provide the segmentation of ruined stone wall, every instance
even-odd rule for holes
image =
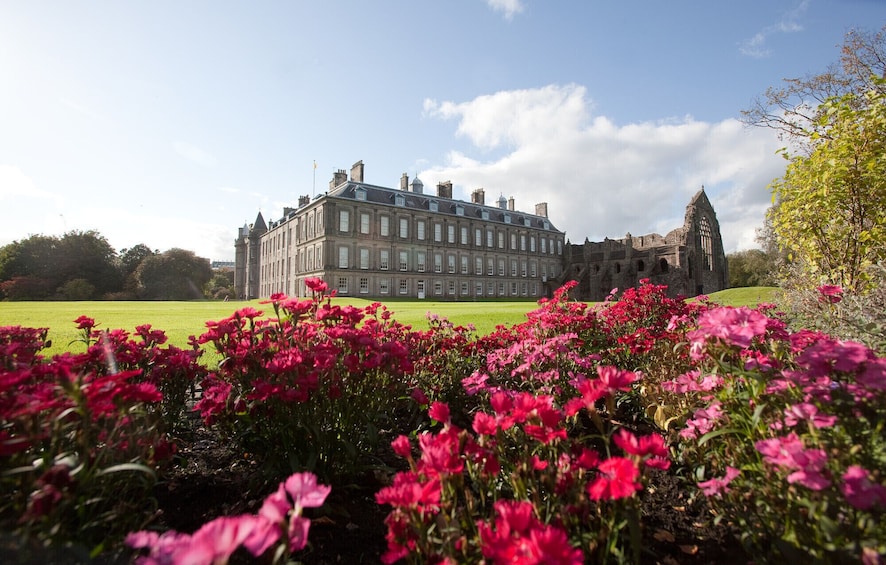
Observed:
[[[574,280],[579,283],[574,293],[577,300],[602,301],[615,289],[619,291],[638,286],[641,279],[649,279],[654,284],[666,285],[670,296],[692,296],[724,289],[728,287],[728,274],[719,227],[713,208],[703,190],[694,196],[687,207],[684,225],[663,236],[655,233],[638,236],[627,235],[621,239],[607,239],[602,242],[591,242],[587,240],[582,244],[567,244],[564,254],[564,269],[562,281]]]

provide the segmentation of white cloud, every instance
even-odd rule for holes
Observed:
[[[214,167],[218,160],[210,153],[194,145],[181,141],[174,141],[173,146],[176,153],[189,160],[205,167]]]
[[[502,12],[507,20],[511,20],[515,14],[521,13],[523,10],[523,6],[521,0],[486,0],[486,3],[495,11]]]
[[[775,24],[768,26],[740,44],[739,51],[744,55],[756,58],[763,58],[767,57],[771,54],[771,50],[766,46],[767,39],[774,34],[779,33],[793,33],[802,31],[805,27],[798,21],[802,16],[808,7],[810,0],[801,0],[798,4],[782,16],[781,20]]]
[[[590,102],[585,98],[585,87],[569,85],[498,93],[462,103],[426,101],[425,108],[432,117],[458,120],[457,132],[469,139],[481,155],[451,152],[445,165],[423,171],[420,176],[431,192],[439,181],[451,180],[464,199],[474,188],[485,187],[487,204],[497,200],[499,195],[514,196],[519,210],[534,212],[534,203],[547,202],[551,222],[575,242],[623,236],[628,231],[636,235],[653,232],[664,233],[682,225],[686,206],[692,195],[704,185],[718,215],[727,252],[754,246],[753,235],[769,202],[768,182],[784,172],[784,161],[774,153],[780,145],[771,130],[746,128],[734,118],[715,123],[697,122],[692,117],[619,125],[603,116],[589,117]],[[493,148],[502,151],[494,157],[483,158]]]
[[[28,197],[44,199],[50,199],[54,197],[51,194],[39,189],[34,181],[29,177],[19,168],[8,164],[0,164],[0,200],[3,200],[14,197]]]

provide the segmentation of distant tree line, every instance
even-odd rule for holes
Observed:
[[[209,260],[196,256],[193,252],[176,248],[161,252],[142,244],[116,251],[101,233],[90,231],[70,231],[59,237],[55,236],[33,235],[25,239],[0,247],[0,300],[186,300],[208,298],[224,299],[233,296],[233,271],[212,271]]]

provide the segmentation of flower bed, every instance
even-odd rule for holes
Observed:
[[[9,496],[0,505],[0,527],[20,547],[34,551],[76,544],[95,557],[153,562],[221,562],[241,559],[333,561],[330,551],[319,546],[336,527],[365,543],[349,556],[373,561],[555,563],[727,560],[716,545],[736,548],[731,557],[759,560],[877,561],[886,550],[886,485],[886,361],[862,345],[811,332],[789,330],[770,306],[731,308],[667,298],[663,287],[646,283],[596,307],[569,301],[567,284],[519,324],[482,336],[435,318],[423,333],[401,325],[379,303],[363,308],[335,306],[322,281],[310,281],[314,297],[302,300],[276,295],[267,301],[272,317],[249,307],[208,326],[187,351],[166,345],[163,334],[144,325],[134,332],[102,331],[87,317],[77,319],[88,352],[43,359],[46,331],[24,328],[0,328],[0,480]],[[173,516],[175,491],[199,493],[190,482],[218,481],[221,474],[243,491],[241,504],[228,500],[225,508],[200,507],[189,522]],[[198,363],[202,344],[212,344],[223,359],[211,373]],[[191,469],[208,451],[207,444],[225,452],[217,468]]]

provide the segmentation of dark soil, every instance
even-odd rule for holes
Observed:
[[[155,493],[159,503],[157,521],[151,526],[192,532],[208,521],[219,516],[256,512],[267,495],[278,485],[264,477],[258,464],[246,454],[238,453],[228,445],[220,443],[215,435],[195,421],[195,428],[183,444],[174,466],[166,472],[167,480],[157,485]],[[644,549],[643,563],[680,564],[744,564],[750,561],[731,531],[724,525],[713,527],[705,500],[690,500],[679,478],[670,472],[657,472],[645,494],[643,523]],[[369,476],[353,487],[333,489],[321,511],[306,515],[312,518],[308,547],[294,558],[305,564],[336,564],[379,563],[386,546],[384,521],[388,509],[375,503],[374,494],[384,483],[376,477]],[[235,554],[231,563],[254,563],[250,554]]]

